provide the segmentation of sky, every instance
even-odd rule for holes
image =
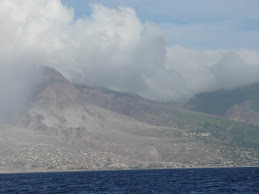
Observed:
[[[87,16],[91,15],[91,9],[89,5],[96,3],[100,3],[110,8],[115,8],[121,6],[129,7],[135,10],[138,18],[143,22],[150,22],[154,23],[162,29],[167,34],[171,44],[178,44],[185,47],[196,49],[222,49],[245,48],[259,48],[259,39],[257,38],[259,34],[259,0],[219,0],[215,1],[211,0],[142,0],[97,0],[93,1],[89,0],[62,0],[63,4],[66,6],[74,8],[75,19],[76,18]]]
[[[61,72],[72,82],[97,87],[102,87],[125,92],[133,92],[151,100],[185,102],[197,93],[239,87],[259,81],[259,0],[219,0],[215,1],[209,0],[106,0],[0,0],[0,88],[5,97],[0,97],[0,105],[27,95],[24,89],[28,84],[33,82],[34,66],[50,66]],[[17,88],[15,95],[9,91],[12,87]]]

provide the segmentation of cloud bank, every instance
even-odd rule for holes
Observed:
[[[183,101],[188,99],[199,92],[210,91],[222,88],[231,88],[259,81],[259,52],[253,49],[219,50],[205,50],[201,51],[188,49],[178,45],[171,45],[165,33],[156,25],[151,22],[142,23],[133,9],[126,7],[109,8],[99,4],[91,4],[92,11],[90,16],[86,16],[76,19],[74,17],[73,9],[63,5],[60,0],[1,0],[0,5],[0,22],[1,26],[0,37],[0,88],[7,96],[11,95],[6,86],[16,85],[19,89],[29,81],[20,82],[17,86],[14,81],[16,77],[13,72],[21,72],[34,73],[28,68],[34,65],[43,66],[50,66],[58,70],[73,82],[93,86],[103,87],[119,91],[135,92],[148,99],[163,101]],[[20,89],[16,91],[24,91]]]

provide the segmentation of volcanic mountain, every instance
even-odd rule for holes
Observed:
[[[228,120],[219,116],[193,112],[144,99],[136,94],[116,92],[106,89],[97,89],[71,83],[62,74],[51,68],[41,68],[41,75],[28,98],[23,114],[13,123],[0,122],[0,155],[0,172],[23,171],[44,171],[80,169],[86,170],[103,169],[167,168],[211,166],[254,166],[259,164],[258,156],[259,144],[259,127]]]

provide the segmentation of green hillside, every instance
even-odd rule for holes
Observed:
[[[221,117],[210,115],[181,111],[173,111],[171,116],[175,118],[175,122],[179,124],[179,128],[186,129],[192,133],[209,133],[212,135],[207,138],[201,138],[209,143],[216,143],[218,142],[227,144],[238,145],[244,147],[249,147],[259,149],[259,126],[256,126],[245,123],[232,121]]]
[[[198,94],[189,100],[186,105],[190,110],[204,113],[218,115],[222,116],[226,111],[234,105],[237,104],[247,101],[250,105],[250,106],[254,111],[259,113],[259,82],[254,84],[243,87],[229,90],[220,90],[213,92],[202,93]]]

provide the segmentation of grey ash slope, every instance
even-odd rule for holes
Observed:
[[[212,134],[207,140],[213,144],[219,142],[231,145],[239,145],[247,147],[259,149],[259,127],[254,125],[232,121],[222,115],[217,115],[217,116],[209,114],[189,111],[175,106],[171,106],[166,103],[160,103],[147,100],[140,97],[134,94],[116,92],[105,89],[93,89],[81,86],[80,89],[88,102],[96,106],[131,117],[138,121],[146,123],[155,126],[159,126],[175,128],[188,131],[188,133],[194,133],[199,132]],[[218,102],[212,99],[208,107],[215,106],[213,103]]]
[[[172,109],[158,103],[152,102],[135,96],[112,92],[105,92],[98,90],[86,88],[79,88],[72,84],[58,72],[50,68],[44,68],[42,76],[30,99],[27,111],[22,117],[17,120],[17,127],[4,123],[0,124],[1,131],[0,136],[1,148],[0,152],[3,156],[0,161],[1,169],[21,169],[25,171],[55,169],[67,170],[72,169],[118,169],[141,168],[160,168],[205,166],[258,165],[258,152],[255,145],[250,146],[240,145],[234,141],[229,129],[224,132],[217,128],[218,131],[212,131],[197,123],[196,118],[203,118],[216,119],[211,116],[194,113],[179,109]]]

